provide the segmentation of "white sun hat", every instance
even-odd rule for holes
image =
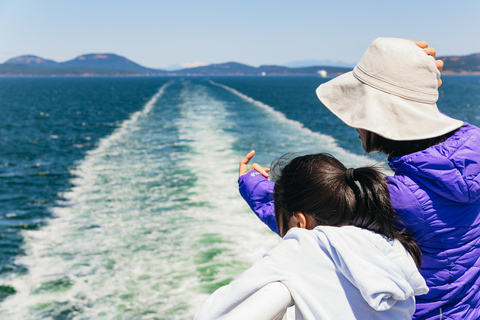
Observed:
[[[316,91],[318,97],[323,104],[346,124],[354,128],[364,129],[389,139],[401,141],[412,140],[420,140],[440,136],[458,128],[463,125],[462,121],[451,118],[439,112],[436,103],[439,97],[437,86],[441,74],[435,65],[434,58],[428,55],[412,41],[393,38],[377,38],[371,45],[353,70],[337,77],[319,86]]]

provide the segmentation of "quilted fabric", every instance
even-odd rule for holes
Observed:
[[[417,297],[417,304],[414,319],[439,319],[441,314],[442,319],[480,319],[480,292],[478,288],[480,284],[480,129],[466,123],[459,131],[443,143],[419,152],[392,159],[389,164],[396,174],[388,179],[393,208],[404,223],[402,227],[413,234],[423,254],[423,264],[420,272],[424,277],[430,290],[427,294]]]

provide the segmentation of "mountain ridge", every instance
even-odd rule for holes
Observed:
[[[8,60],[4,63],[0,65],[0,75],[7,76],[120,76],[220,76],[224,75],[233,76],[252,75],[250,76],[273,75],[318,75],[318,71],[322,71],[322,74],[336,75],[350,71],[351,68],[324,66],[319,66],[296,68],[291,68],[283,66],[269,65],[254,67],[244,64],[236,62],[230,62],[182,69],[171,71],[144,67],[124,57],[115,54],[107,53],[93,53],[79,56],[74,59],[63,62],[57,62],[32,55],[19,56]]]
[[[25,55],[12,58],[0,65],[0,76],[223,76],[259,76],[272,75],[279,76],[296,75],[335,76],[352,70],[352,67],[319,65],[311,66],[293,67],[274,65],[264,65],[256,67],[236,62],[229,62],[169,71],[144,67],[124,57],[111,53],[91,53],[78,56],[74,59],[62,62],[58,62],[33,55]],[[446,56],[437,58],[443,60],[445,65],[442,71],[443,74],[480,74],[480,53],[463,56]]]

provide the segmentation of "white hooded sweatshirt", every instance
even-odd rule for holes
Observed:
[[[263,258],[242,274],[240,278],[214,292],[198,310],[194,320],[217,319],[227,314],[246,299],[268,283],[280,281],[289,289],[295,303],[296,318],[317,320],[322,319],[411,319],[415,309],[415,296],[427,293],[428,289],[412,258],[398,240],[393,241],[371,231],[351,226],[339,227],[319,226],[312,230],[291,228],[280,244],[267,253]]]

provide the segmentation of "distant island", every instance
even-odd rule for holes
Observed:
[[[229,62],[221,64],[214,64],[192,68],[188,68],[172,71],[157,69],[146,68],[124,57],[113,54],[86,54],[65,62],[58,62],[31,55],[26,55],[13,58],[0,65],[0,76],[268,76],[280,76],[307,75],[325,77],[338,75],[352,70],[353,68],[330,66],[291,67],[274,65],[266,65],[255,67],[235,62]],[[480,74],[480,53],[466,56],[456,56],[440,57],[445,63],[442,74]]]
[[[448,56],[440,57],[436,58],[444,61],[444,67],[441,74],[480,74],[480,53],[475,53],[477,54],[473,54],[465,56]]]

